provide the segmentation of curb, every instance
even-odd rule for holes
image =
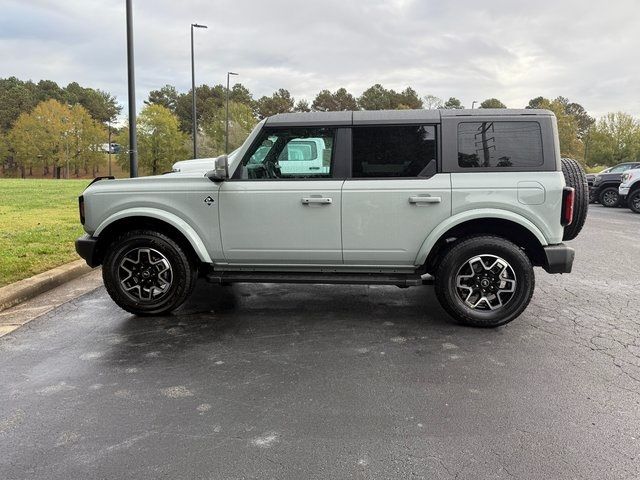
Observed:
[[[92,268],[88,266],[84,260],[77,260],[72,262],[0,288],[0,312],[43,293],[49,290],[92,271]]]

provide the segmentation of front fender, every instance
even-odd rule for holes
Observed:
[[[430,251],[441,237],[449,230],[467,221],[479,219],[498,219],[511,221],[520,225],[528,230],[535,236],[542,246],[546,246],[548,243],[545,237],[539,228],[530,221],[522,216],[512,212],[498,209],[486,208],[465,211],[449,218],[445,221],[439,224],[428,236],[423,243],[414,262],[415,265],[423,265],[425,262]]]
[[[186,222],[176,215],[161,209],[144,207],[131,208],[120,211],[108,217],[100,223],[93,235],[97,238],[104,229],[113,223],[119,220],[130,217],[147,217],[166,222],[181,232],[191,245],[201,261],[207,263],[213,263],[203,241],[193,228]]]

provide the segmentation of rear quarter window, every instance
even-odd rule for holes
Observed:
[[[486,121],[482,122],[461,122],[458,126],[458,164],[460,168],[469,169],[496,168],[501,169],[535,167],[541,167],[544,162],[541,128],[539,122],[519,121]]]

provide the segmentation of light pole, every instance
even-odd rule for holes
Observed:
[[[130,170],[130,177],[137,177],[138,173],[137,144],[136,117],[135,94],[134,52],[133,47],[133,29],[132,6],[132,0],[126,0],[126,15],[127,37],[127,56],[128,78],[128,102],[129,124],[129,148]]]
[[[111,119],[108,119],[108,175],[110,176],[112,175],[111,156],[111,138],[112,140],[111,133]]]
[[[226,100],[226,113],[225,136],[225,154],[228,154],[229,150],[228,151],[229,137],[229,102],[230,90],[230,76],[233,75],[237,76],[238,73],[231,72],[227,72]]]
[[[193,127],[192,131],[193,135],[193,159],[197,158],[197,127],[196,104],[195,78],[194,57],[194,28],[209,28],[205,25],[195,24],[191,24],[191,62],[192,84],[192,119]]]
[[[477,101],[472,101],[472,109],[476,108],[475,107],[475,104],[479,102]]]

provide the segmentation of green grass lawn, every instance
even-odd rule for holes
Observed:
[[[79,258],[74,250],[74,240],[83,233],[79,220],[77,198],[88,184],[89,180],[47,180],[0,179],[0,287],[55,267]]]

